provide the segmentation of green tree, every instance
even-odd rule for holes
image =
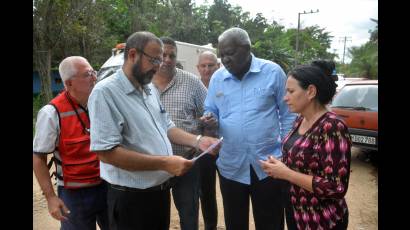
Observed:
[[[249,12],[246,12],[242,14],[242,19],[243,23],[242,28],[246,30],[248,33],[250,37],[251,41],[255,41],[262,40],[266,36],[265,31],[268,27],[267,20],[261,13],[257,13],[255,17],[256,18],[249,18]]]
[[[272,60],[278,63],[286,70],[291,68],[295,51],[296,36],[295,29],[287,29],[275,22],[269,23],[261,13],[252,18],[249,12],[244,12],[240,6],[233,6],[226,0],[214,0],[212,5],[195,6],[192,0],[101,0],[97,1],[83,0],[68,1],[60,0],[34,0],[33,5],[34,36],[33,45],[33,60],[49,60],[44,63],[50,63],[46,69],[55,68],[61,59],[69,55],[84,55],[96,69],[109,57],[112,48],[118,43],[124,42],[128,36],[136,31],[145,30],[153,32],[156,36],[170,36],[176,40],[197,44],[203,44],[212,43],[216,48],[218,36],[225,30],[236,25],[246,30],[250,36],[252,43],[252,51],[259,57]],[[304,28],[300,34],[300,41],[301,63],[308,62],[312,59],[321,58],[333,59],[334,55],[326,51],[330,46],[330,34],[317,26]],[[36,58],[41,52],[49,54],[48,58]]]
[[[372,31],[371,29],[369,32],[371,34],[370,37],[370,41],[376,42],[378,41],[378,20],[374,19],[371,18],[370,20],[376,23],[377,23],[376,28],[375,26],[375,30]]]
[[[241,7],[233,7],[229,4],[227,0],[214,0],[214,4],[210,6],[208,13],[208,22],[210,30],[209,33],[209,40],[215,47],[217,44],[217,40],[219,35],[225,30],[231,27],[236,26],[241,26],[241,18],[242,12]]]
[[[209,37],[210,31],[210,29],[207,17],[209,9],[209,6],[203,5],[198,7],[193,8],[193,12],[194,16],[193,18],[195,26],[195,30],[196,29],[192,35],[194,44],[202,44],[202,45],[210,43]]]
[[[52,99],[51,84],[51,66],[53,51],[62,37],[65,25],[57,18],[65,19],[68,6],[65,1],[57,0],[37,0],[33,2],[33,57],[34,63],[33,70],[38,70],[41,84],[41,89],[40,94],[44,104]]]
[[[378,47],[376,43],[370,41],[365,44],[359,47],[355,47],[349,48],[349,52],[352,57],[352,60],[349,66],[348,74],[354,77],[363,77],[371,79],[378,79]]]
[[[370,40],[363,45],[359,47],[352,47],[348,49],[348,54],[352,59],[351,63],[346,69],[346,73],[351,76],[356,77],[365,77],[371,79],[378,79],[378,25],[376,25],[375,30],[370,30]],[[373,19],[372,21],[378,23],[378,21]]]
[[[111,39],[103,35],[107,32],[102,12],[105,8],[105,5],[86,0],[71,1],[57,0],[34,0],[33,5],[33,71],[38,69],[41,83],[41,97],[44,104],[52,99],[51,86],[51,69],[56,68],[61,60],[67,56],[78,55],[86,57],[90,62],[90,64],[98,68],[99,64],[106,59],[107,42]]]
[[[313,25],[315,26],[306,27],[302,30],[299,31],[299,48],[298,63],[303,64],[309,63],[313,60],[318,59],[328,59],[333,60],[337,56],[333,53],[327,51],[331,46],[331,41],[333,37],[330,34],[330,32],[325,31],[325,28],[321,28],[317,25]],[[288,29],[286,32],[286,36],[290,46],[292,47],[292,56],[295,57],[296,43],[296,29]]]
[[[283,68],[285,72],[289,71],[292,65],[293,61],[293,55],[292,48],[289,43],[288,38],[284,32],[284,27],[280,25],[273,21],[272,25],[269,25],[267,29],[263,32],[261,37],[253,43],[252,49],[254,54],[259,57],[275,62]]]

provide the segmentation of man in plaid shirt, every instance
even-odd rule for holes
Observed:
[[[200,124],[199,118],[203,115],[203,105],[207,92],[206,88],[198,77],[186,71],[176,68],[177,56],[177,46],[173,39],[166,37],[161,38],[164,45],[163,61],[159,69],[154,76],[153,82],[160,93],[160,99],[171,119],[177,127],[193,134],[200,134],[199,124]],[[181,229],[193,230],[198,229],[199,185],[199,169],[198,164],[195,164],[186,174],[176,177],[172,188],[172,192],[175,205],[179,213]],[[172,144],[173,153],[190,160],[198,150],[194,148],[190,148],[180,145]]]

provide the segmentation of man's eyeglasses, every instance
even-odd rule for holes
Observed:
[[[92,77],[92,76],[96,76],[97,75],[97,71],[93,70],[89,70],[85,72],[82,76],[85,78]]]
[[[136,49],[144,55],[148,57],[149,62],[154,65],[160,65],[162,63],[162,59],[153,57],[144,52],[143,50],[138,49]]]

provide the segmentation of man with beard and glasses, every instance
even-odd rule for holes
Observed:
[[[172,154],[171,142],[204,150],[212,144],[217,143],[217,139],[188,133],[176,127],[167,114],[160,101],[158,92],[151,82],[162,61],[163,45],[160,39],[150,32],[143,31],[132,34],[127,40],[124,55],[124,63],[121,69],[111,76],[100,81],[93,90],[88,100],[91,123],[91,151],[96,152],[100,160],[101,177],[108,182],[108,192],[107,197],[109,222],[111,230],[131,229],[168,230],[170,222],[170,197],[169,178],[175,175],[180,176],[187,172],[192,166],[194,162]]]
[[[218,128],[219,135],[224,137],[224,144],[219,153],[217,164],[219,175],[220,187],[223,199],[226,230],[247,230],[249,226],[249,200],[251,200],[256,229],[261,230],[267,229],[272,230],[283,229],[284,225],[283,211],[284,207],[282,192],[284,181],[270,177],[262,169],[259,160],[266,160],[271,154],[277,158],[281,158],[281,141],[289,131],[295,118],[284,101],[286,77],[285,73],[279,65],[270,61],[255,57],[251,52],[251,44],[249,36],[245,30],[238,28],[231,28],[222,33],[218,38],[218,49],[223,67],[216,71],[213,75],[209,85],[208,92],[205,102],[205,112],[213,115],[218,122]]]
[[[176,68],[177,48],[175,41],[168,37],[160,37],[164,45],[163,61],[158,71],[154,76],[153,82],[160,93],[160,99],[176,126],[190,133],[201,134],[199,127],[200,121],[199,119],[203,112],[203,105],[207,92],[206,88],[201,81],[200,78],[189,72]],[[199,195],[199,165],[194,163],[193,167],[188,170],[186,174],[173,178],[172,194],[174,202],[179,214],[180,220],[180,225],[182,230],[193,230],[198,229]],[[178,155],[190,160],[197,153],[197,149],[178,144],[173,144],[172,147],[174,155]]]

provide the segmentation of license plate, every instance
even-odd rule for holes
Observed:
[[[375,145],[376,143],[376,139],[375,137],[371,137],[359,135],[351,135],[352,142],[368,144]]]

